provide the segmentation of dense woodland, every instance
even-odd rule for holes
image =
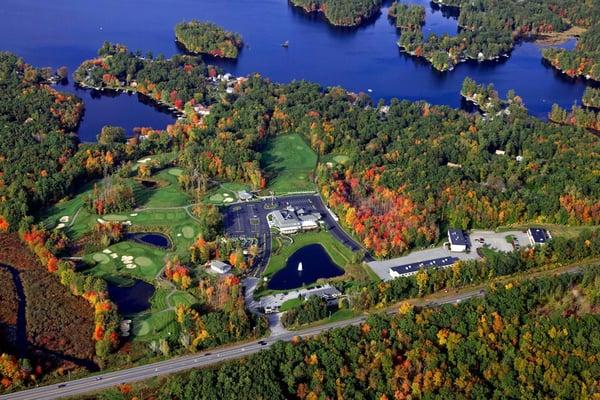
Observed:
[[[389,7],[388,13],[389,17],[393,19],[397,28],[413,31],[421,28],[421,27],[425,22],[425,11],[424,7],[416,5],[411,5],[395,2]]]
[[[337,26],[357,26],[369,19],[378,13],[381,6],[381,0],[289,0],[292,4],[303,9],[307,12],[322,12],[330,23]]]
[[[426,39],[421,29],[415,29],[411,26],[402,30],[398,45],[407,52],[413,55],[427,59],[436,70],[445,71],[453,69],[455,65],[468,59],[472,59],[481,61],[495,59],[510,52],[514,46],[517,40],[533,38],[537,36],[566,30],[569,26],[562,16],[550,8],[548,4],[542,1],[531,1],[525,2],[514,0],[505,1],[491,0],[479,0],[474,2],[469,0],[452,0],[436,2],[448,6],[460,8],[458,20],[460,30],[455,36],[430,34]]]
[[[173,399],[289,399],[345,398],[352,399],[465,398],[538,398],[542,396],[565,399],[589,398],[599,391],[597,378],[600,374],[600,340],[590,333],[600,330],[600,292],[600,269],[589,267],[584,274],[573,274],[490,287],[485,298],[435,308],[417,309],[405,305],[396,316],[373,315],[363,324],[326,332],[315,338],[277,343],[271,348],[242,360],[211,368],[173,376],[157,385],[138,390],[113,389],[96,397],[102,399],[148,398]]]
[[[63,286],[58,278],[44,268],[33,253],[29,251],[15,234],[0,234],[0,263],[12,266],[17,271],[24,290],[26,333],[27,348],[24,354],[20,354],[14,345],[16,337],[2,337],[0,361],[0,390],[14,387],[30,382],[40,381],[47,375],[60,370],[65,372],[79,366],[90,367],[94,360],[94,341],[92,337],[94,326],[94,311],[83,298],[72,295],[67,287]],[[0,297],[2,304],[12,303],[9,310],[16,307],[16,293],[10,275],[8,281],[2,281],[2,288],[11,291],[3,291]],[[10,320],[3,313],[0,328],[4,325],[12,326],[11,332],[15,332],[16,310]]]
[[[576,48],[572,50],[550,47],[543,50],[543,58],[556,68],[570,77],[582,77],[596,81],[600,81],[600,24],[596,22],[579,38]]]
[[[600,109],[600,88],[596,88],[587,86],[585,90],[582,99],[582,103],[584,106],[593,108]]]
[[[73,96],[61,93],[44,83],[50,76],[50,71],[43,69],[35,69],[14,55],[0,52],[0,228],[18,228],[20,222],[36,208],[57,200],[65,193],[77,175],[75,167],[69,160],[77,150],[72,132],[76,129],[83,109],[81,101]]]
[[[175,32],[177,41],[182,44],[187,51],[200,54],[208,54],[216,57],[231,58],[237,58],[239,50],[244,45],[241,36],[235,33],[227,31],[215,24],[193,20],[186,22],[182,22],[176,25]]]

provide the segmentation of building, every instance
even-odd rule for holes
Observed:
[[[408,264],[394,267],[390,268],[390,276],[393,278],[404,277],[416,274],[421,268],[446,268],[451,266],[455,264],[459,259],[455,257],[445,257],[436,259]]]
[[[286,234],[291,234],[299,232],[302,228],[301,222],[296,218],[295,214],[291,213],[286,213],[285,217],[280,210],[275,210],[267,215],[267,221],[270,227],[278,229],[281,233]]]
[[[315,213],[306,214],[302,214],[298,215],[298,219],[300,220],[301,224],[303,230],[310,230],[317,229],[319,226],[319,222],[322,216],[318,213],[314,212]]]
[[[252,199],[253,197],[253,195],[247,191],[246,190],[242,190],[237,192],[237,197],[238,195],[239,200],[244,201],[248,201]]]
[[[267,220],[269,227],[277,229],[284,234],[293,234],[302,231],[317,229],[319,226],[319,222],[321,219],[321,214],[317,212],[312,212],[308,213],[301,209],[300,208],[297,212],[293,207],[289,206],[284,210],[275,210],[267,215]]]
[[[527,231],[527,235],[532,246],[539,245],[543,245],[553,238],[550,233],[546,229],[540,228],[529,228]]]
[[[448,229],[448,238],[450,246],[450,252],[465,252],[468,247],[468,240],[465,234],[462,230],[458,229]]]
[[[215,272],[220,274],[224,274],[228,273],[231,269],[232,267],[228,264],[219,260],[211,260],[210,265],[210,269]]]

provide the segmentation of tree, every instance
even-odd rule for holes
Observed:
[[[101,131],[97,138],[99,144],[108,145],[118,143],[124,143],[126,140],[126,136],[125,131],[122,127],[108,126],[104,126]]]

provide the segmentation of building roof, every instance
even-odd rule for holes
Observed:
[[[546,229],[540,228],[529,228],[528,231],[534,242],[538,244],[543,244],[547,243],[550,239],[551,238],[549,234]]]
[[[211,260],[210,263],[211,268],[213,268],[221,270],[226,270],[231,269],[231,266],[228,264],[222,261],[218,260]]]
[[[464,245],[466,246],[468,244],[467,239],[463,231],[459,229],[449,229],[448,232],[448,236],[449,240],[452,245]]]
[[[297,218],[294,216],[290,218],[285,218],[280,210],[276,210],[270,213],[273,219],[274,226],[278,228],[300,228],[301,225]]]
[[[442,267],[446,267],[451,265],[455,263],[459,260],[457,257],[443,257],[445,258],[440,258],[408,264],[398,266],[390,268],[390,270],[395,272],[400,275],[408,274],[413,273],[417,271],[422,268]]]

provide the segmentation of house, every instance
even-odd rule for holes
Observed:
[[[527,235],[532,246],[543,245],[553,238],[551,235],[546,229],[540,228],[529,228],[527,231]]]
[[[224,274],[228,273],[231,269],[232,267],[228,264],[219,260],[211,260],[210,265],[210,269],[215,272],[220,274]]]
[[[202,116],[206,116],[210,114],[210,109],[207,107],[201,104],[194,106],[194,109],[197,114]]]
[[[501,150],[497,149],[496,151],[495,149],[495,154],[498,155],[504,155],[507,153],[503,150]]]
[[[468,247],[468,240],[465,234],[462,230],[458,229],[448,229],[448,237],[450,245],[450,252],[465,252]]]
[[[430,260],[392,267],[390,269],[389,273],[392,278],[404,277],[416,274],[420,269],[425,268],[446,268],[451,266],[455,264],[459,259],[455,257],[444,257]]]

